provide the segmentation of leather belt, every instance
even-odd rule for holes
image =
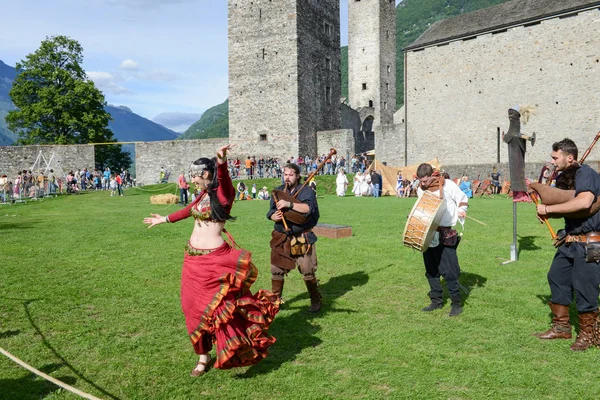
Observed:
[[[565,243],[572,243],[576,242],[587,243],[591,243],[600,242],[600,232],[589,232],[585,234],[575,235],[567,235],[565,239]]]

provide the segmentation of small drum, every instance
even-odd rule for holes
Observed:
[[[403,245],[420,251],[425,252],[429,246],[438,227],[442,216],[445,210],[445,199],[441,199],[436,195],[426,190],[423,195],[415,204],[408,217],[405,229],[403,235]]]

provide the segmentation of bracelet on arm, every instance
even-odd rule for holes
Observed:
[[[165,216],[165,223],[170,223],[170,221],[168,217],[169,216]]]
[[[287,208],[293,209],[293,202],[289,202],[289,207]]]
[[[548,214],[547,209],[547,205],[545,205],[545,210],[544,208],[545,214]]]

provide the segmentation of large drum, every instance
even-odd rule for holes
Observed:
[[[426,190],[423,195],[415,204],[408,217],[405,229],[403,235],[403,245],[420,251],[425,252],[429,246],[438,227],[445,208],[445,199],[441,199],[437,196]]]

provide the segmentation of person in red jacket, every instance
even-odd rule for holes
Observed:
[[[180,193],[180,198],[179,200],[181,205],[187,205],[188,201],[188,190],[189,186],[186,180],[184,172],[182,170],[178,178],[178,185]]]
[[[226,153],[232,146],[226,145],[218,150],[216,159],[201,158],[193,162],[190,168],[191,179],[200,192],[196,199],[186,207],[167,216],[155,214],[143,221],[151,227],[164,223],[173,223],[192,216],[195,221],[193,231],[185,249],[181,283],[181,302],[189,336],[195,351],[200,359],[190,375],[196,377],[204,374],[209,366],[211,346],[216,343],[216,357],[215,368],[226,369],[255,364],[267,356],[267,350],[276,340],[267,331],[279,308],[279,298],[265,289],[251,295],[250,288],[257,278],[258,271],[251,261],[251,253],[242,249],[236,249],[222,237],[222,232],[226,233],[230,241],[235,245],[232,238],[224,229],[225,222],[232,218],[230,214],[235,194],[227,166]]]
[[[119,196],[124,196],[122,186],[123,182],[122,178],[120,174],[114,174],[116,175],[115,179],[117,183],[117,187]]]

